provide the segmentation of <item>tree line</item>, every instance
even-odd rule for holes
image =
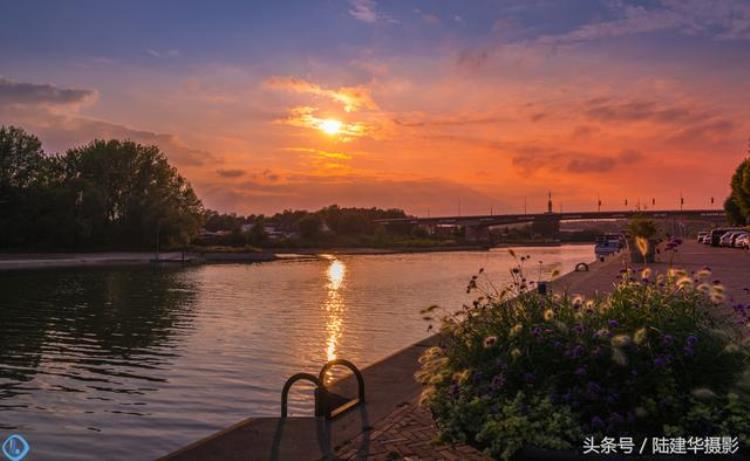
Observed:
[[[155,146],[144,146],[131,141],[109,140],[95,140],[86,145],[70,149],[63,154],[47,155],[38,138],[17,127],[3,125],[0,129],[0,248],[54,249],[142,248],[155,246],[157,239],[167,245],[187,244],[197,232],[202,222],[203,206],[188,182],[169,164],[164,154]]]
[[[53,249],[138,249],[153,248],[157,242],[166,247],[178,247],[194,243],[201,229],[209,231],[230,231],[223,243],[263,246],[270,243],[265,229],[270,226],[308,242],[339,237],[370,236],[384,229],[374,221],[378,219],[407,217],[400,209],[348,208],[332,205],[313,212],[298,210],[286,210],[268,217],[261,215],[242,216],[206,209],[187,180],[180,175],[157,146],[146,146],[127,140],[95,140],[85,145],[72,148],[61,154],[45,154],[39,138],[18,127],[0,125],[0,249],[48,250]]]

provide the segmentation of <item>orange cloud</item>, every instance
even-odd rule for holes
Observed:
[[[377,106],[371,97],[368,89],[362,86],[350,87],[342,87],[336,90],[326,89],[319,85],[306,80],[293,77],[271,77],[264,83],[269,88],[277,90],[282,90],[324,97],[343,105],[346,112],[353,112],[362,109],[378,110]]]
[[[326,124],[332,119],[317,116],[318,110],[307,106],[292,108],[288,117],[279,120],[279,122],[293,126],[303,127],[320,131],[325,131]],[[337,123],[337,130],[335,134],[335,138],[343,142],[348,142],[355,138],[363,136],[367,133],[366,126],[362,123],[340,121],[340,124]]]

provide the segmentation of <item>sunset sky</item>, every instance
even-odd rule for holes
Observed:
[[[750,128],[750,1],[667,0],[657,1],[460,1],[344,0],[251,2],[135,1],[0,1],[0,124],[17,124],[40,136],[47,152],[55,153],[98,137],[126,138],[160,146],[209,208],[240,213],[271,213],[287,208],[316,209],[325,205],[399,207],[415,215],[463,213],[520,212],[527,197],[529,211],[544,210],[548,189],[567,211],[595,209],[598,195],[607,210],[656,199],[657,208],[676,208],[682,191],[688,208],[708,208],[711,195],[719,206],[728,192],[728,178],[746,153]]]

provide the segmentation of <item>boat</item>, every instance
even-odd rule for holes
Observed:
[[[625,238],[623,234],[617,234],[614,233],[610,234],[604,234],[596,237],[595,244],[595,254],[597,258],[605,257],[617,253],[625,247]]]

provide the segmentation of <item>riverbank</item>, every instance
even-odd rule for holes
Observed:
[[[268,262],[280,259],[289,259],[297,256],[308,257],[324,254],[333,255],[377,255],[440,252],[473,251],[487,251],[491,247],[479,246],[457,246],[453,247],[431,247],[382,249],[370,248],[341,248],[329,249],[321,248],[299,249],[280,249],[253,251],[160,252],[158,260],[153,252],[133,252],[49,253],[0,253],[0,270],[13,270],[82,267],[159,264],[163,265],[186,264],[199,264],[245,262],[249,263]]]
[[[16,270],[83,267],[159,264],[163,265],[215,263],[226,262],[265,262],[274,260],[278,258],[274,253],[262,252],[238,252],[234,253],[212,252],[203,253],[161,252],[157,260],[154,252],[106,252],[84,253],[18,253],[0,254],[0,270]]]
[[[199,460],[215,458],[218,453],[222,459],[403,459],[409,457],[424,459],[486,459],[484,455],[467,446],[436,446],[433,441],[437,433],[430,415],[416,403],[421,389],[412,377],[420,366],[417,359],[423,350],[436,342],[439,337],[433,335],[363,370],[367,393],[367,403],[329,422],[313,418],[251,418],[215,435],[197,442],[167,457],[176,460]],[[681,247],[673,265],[693,271],[708,266],[713,272],[713,278],[720,280],[727,288],[728,299],[725,306],[717,309],[719,315],[728,314],[732,303],[750,303],[747,275],[750,271],[750,254],[732,249],[704,247],[690,241]],[[553,292],[581,293],[588,296],[607,293],[612,289],[623,267],[641,268],[630,264],[623,253],[604,260],[591,263],[588,271],[568,273],[552,282],[550,287]],[[350,376],[334,384],[335,389],[351,389],[355,382]],[[665,261],[649,265],[655,272],[664,272],[670,267]]]

